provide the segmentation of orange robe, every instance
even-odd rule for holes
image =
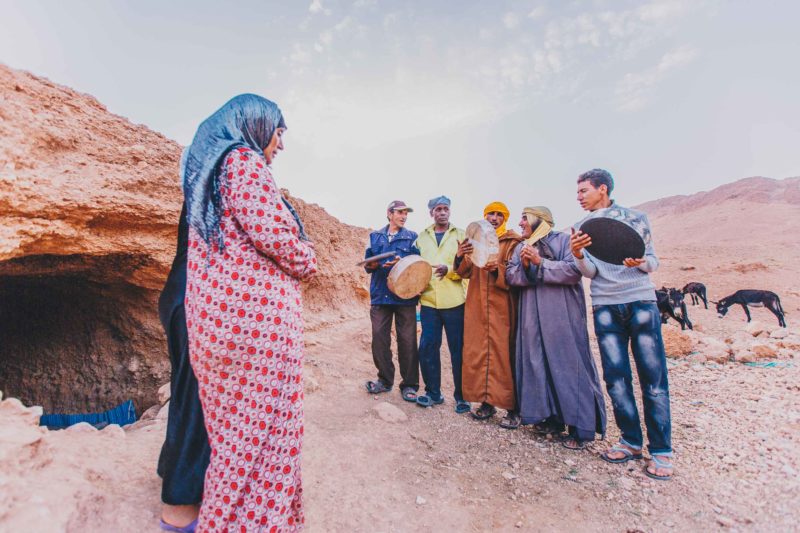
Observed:
[[[499,265],[497,271],[490,272],[473,265],[469,255],[465,256],[456,270],[458,275],[469,280],[465,307],[462,376],[462,388],[464,399],[470,402],[485,402],[504,409],[515,409],[515,394],[513,372],[514,363],[517,304],[517,295],[505,282],[506,265],[517,243],[523,239],[514,231],[508,231],[500,237]]]

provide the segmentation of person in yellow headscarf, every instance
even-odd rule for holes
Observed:
[[[462,371],[462,393],[466,401],[481,404],[472,414],[474,418],[482,420],[494,416],[497,406],[508,411],[500,426],[513,430],[519,426],[520,420],[517,410],[514,383],[513,361],[516,308],[516,296],[510,291],[505,279],[506,264],[515,246],[523,238],[515,232],[507,230],[506,224],[510,215],[507,207],[501,202],[491,202],[484,210],[484,217],[494,228],[499,241],[499,254],[482,268],[473,264],[471,254],[474,246],[467,240],[460,243],[454,264],[455,272],[462,277],[470,280],[466,298],[464,322],[465,326]]]

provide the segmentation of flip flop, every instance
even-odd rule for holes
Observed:
[[[175,526],[167,523],[162,519],[160,519],[160,525],[161,530],[170,532],[175,533],[194,533],[196,529],[198,523],[198,519],[196,519],[192,522],[185,526],[181,527]]]
[[[625,463],[631,460],[638,460],[643,458],[641,451],[637,453],[632,452],[631,450],[621,444],[617,444],[612,447],[601,454],[600,457],[605,461],[614,464],[618,464]],[[607,454],[610,452],[620,452],[624,454],[624,457],[618,459],[610,458]]]
[[[371,394],[378,394],[388,392],[391,390],[391,387],[387,387],[384,383],[379,380],[374,381],[367,381],[365,385],[367,391]]]
[[[662,458],[661,460],[658,455],[651,455],[651,459],[656,469],[662,468],[663,469],[669,469],[672,471],[674,468],[673,464],[665,462]],[[651,465],[647,465],[644,470],[644,472],[649,478],[664,481],[670,480],[672,477],[672,472],[668,475],[664,476],[659,476],[655,474],[650,472],[648,468]]]
[[[410,402],[416,402],[417,398],[417,391],[410,387],[404,387],[401,391],[403,400]]]

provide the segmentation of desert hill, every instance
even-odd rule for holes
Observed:
[[[365,274],[353,265],[362,255],[367,230],[342,224],[319,207],[294,198],[320,256],[321,276],[304,287],[306,318],[304,486],[308,531],[621,531],[792,530],[798,521],[800,445],[800,369],[797,365],[800,331],[791,314],[788,329],[778,328],[764,309],[753,312],[759,323],[746,327],[740,315],[719,319],[712,310],[690,309],[697,333],[685,335],[671,323],[665,326],[677,471],[669,484],[644,477],[641,464],[609,465],[596,456],[619,438],[607,400],[608,434],[577,454],[525,427],[514,432],[498,428],[497,419],[481,422],[453,413],[448,353],[442,352],[445,405],[423,410],[402,400],[396,390],[373,398],[362,387],[373,374]],[[180,197],[176,174],[180,145],[112,113],[94,98],[30,74],[0,67],[0,531],[82,532],[158,532],[160,481],[154,470],[166,426],[167,398],[155,393],[168,379],[166,348],[156,312],[156,298],[172,259]],[[712,297],[742,286],[770,288],[789,298],[796,278],[797,178],[781,181],[755,177],[697,195],[658,200],[639,206],[650,214],[662,266],[655,281],[675,286],[694,280],[707,282]],[[102,409],[132,397],[145,416],[125,429],[113,424],[99,431],[84,423],[59,432],[37,426],[41,410]],[[736,358],[756,345],[760,364],[748,367]]]
[[[648,213],[656,241],[656,249],[663,262],[655,277],[659,283],[680,288],[689,281],[700,281],[707,285],[710,297],[718,299],[739,289],[768,289],[778,293],[788,311],[796,309],[800,302],[796,279],[799,273],[800,249],[795,243],[800,232],[800,178],[773,179],[752,176],[707,191],[687,196],[674,196],[639,204],[636,208]]]

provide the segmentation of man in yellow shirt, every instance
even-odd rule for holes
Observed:
[[[443,403],[444,399],[441,390],[441,371],[440,352],[442,341],[442,328],[445,332],[451,357],[454,386],[455,409],[458,414],[470,412],[470,404],[464,401],[461,390],[461,379],[464,315],[465,291],[461,278],[453,269],[454,259],[460,242],[465,239],[465,231],[449,224],[451,200],[444,195],[428,201],[428,207],[434,223],[418,235],[417,246],[423,259],[429,262],[434,270],[430,283],[420,297],[421,309],[420,317],[422,329],[419,350],[420,367],[426,388],[426,394],[417,398],[418,406],[427,407]]]

